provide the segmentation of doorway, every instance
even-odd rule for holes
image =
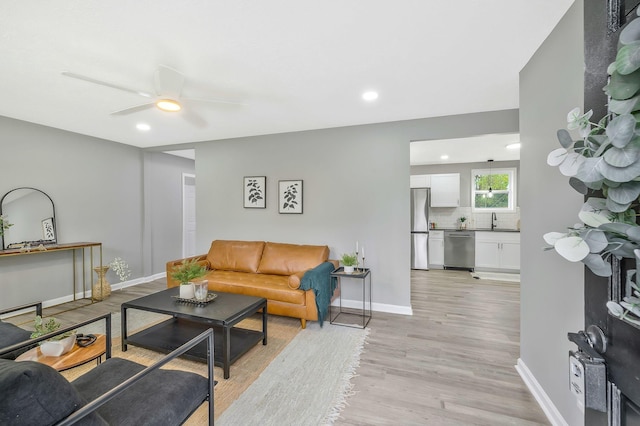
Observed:
[[[182,254],[183,258],[190,257],[196,255],[196,178],[194,174],[182,173],[182,187],[183,223]]]

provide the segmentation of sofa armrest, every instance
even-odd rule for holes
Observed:
[[[111,332],[111,312],[103,315],[95,317],[86,321],[72,325],[67,327],[61,328],[51,333],[35,338],[29,339],[23,342],[17,343],[11,346],[4,348],[0,348],[0,356],[23,348],[32,346],[36,343],[50,339],[52,337],[71,331],[81,327],[105,319],[106,349],[106,357],[108,360],[111,356],[111,347],[112,343]]]
[[[32,303],[15,307],[0,310],[0,315],[4,315],[5,314],[22,310],[33,307],[37,308],[36,309],[36,315],[42,316],[42,302],[34,302],[36,303]]]
[[[207,254],[203,254],[181,259],[173,260],[166,263],[166,279],[168,288],[178,286],[180,283],[176,280],[172,279],[171,276],[172,272],[175,267],[180,265],[187,261],[196,260],[198,264],[203,266],[210,271],[211,267],[210,262],[206,260]]]
[[[57,425],[71,425],[95,411],[100,407],[125,391],[143,378],[194,347],[200,343],[206,340],[207,344],[208,388],[208,403],[209,425],[214,425],[214,338],[213,329],[208,329],[202,333],[176,349],[154,364],[146,368],[112,389],[82,407],[63,420]]]

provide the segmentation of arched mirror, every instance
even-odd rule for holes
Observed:
[[[2,249],[20,248],[25,244],[37,245],[42,244],[53,244],[57,243],[56,232],[55,207],[53,201],[47,194],[40,190],[28,187],[20,187],[7,192],[0,200],[0,213],[12,226],[5,230],[2,239]]]

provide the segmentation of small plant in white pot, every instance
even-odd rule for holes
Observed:
[[[464,216],[463,216],[459,218],[460,225],[459,226],[460,229],[466,229],[466,222],[467,218]]]
[[[53,337],[46,341],[40,343],[40,348],[43,355],[55,357],[65,354],[73,348],[76,339],[75,332],[71,331]],[[59,329],[61,325],[55,318],[48,318],[47,320],[43,320],[41,316],[36,316],[34,323],[34,332],[29,336],[32,338],[36,338],[53,332]]]
[[[188,260],[177,266],[172,270],[172,278],[180,282],[180,298],[187,299],[194,299],[194,285],[192,281],[206,275],[208,269],[197,262],[194,258],[193,260]]]
[[[344,272],[347,273],[354,273],[354,266],[358,265],[357,264],[357,256],[354,254],[346,253],[342,255],[342,262],[344,266]]]

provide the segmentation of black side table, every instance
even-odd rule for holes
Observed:
[[[339,267],[331,273],[331,279],[337,279],[340,291],[339,300],[339,307],[333,307],[330,303],[329,308],[329,316],[331,324],[347,326],[358,328],[365,328],[369,322],[372,316],[372,303],[371,272],[369,268],[361,268],[357,269],[352,273],[345,273],[343,267]],[[342,301],[342,278],[358,279],[361,280],[362,290],[362,311],[355,313],[350,311],[344,311]],[[349,318],[357,317],[357,319],[362,321],[362,327],[357,323],[349,323],[343,322]],[[367,280],[368,282],[368,314],[367,311]],[[337,310],[334,316],[334,310]],[[338,321],[339,317],[342,322]]]

